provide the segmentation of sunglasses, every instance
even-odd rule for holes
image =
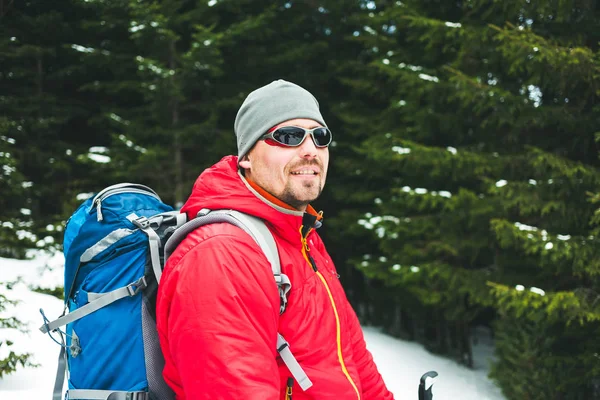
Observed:
[[[293,126],[283,126],[285,127],[280,127],[262,136],[260,140],[270,139],[282,145],[289,147],[296,147],[302,144],[308,134],[310,134],[316,147],[322,148],[328,146],[332,141],[332,133],[328,128],[320,127],[309,129]]]

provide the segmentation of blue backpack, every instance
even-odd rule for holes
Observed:
[[[61,347],[53,400],[63,399],[63,381],[67,371],[68,387],[64,399],[115,400],[173,400],[175,395],[162,378],[164,359],[160,349],[155,320],[156,295],[165,261],[183,239],[193,230],[204,225],[217,222],[227,222],[242,228],[259,244],[271,264],[275,280],[279,289],[281,305],[280,313],[284,311],[291,286],[288,278],[281,271],[276,244],[264,222],[257,218],[232,210],[203,210],[192,220],[162,202],[159,196],[150,188],[137,184],[123,183],[106,188],[80,206],[67,222],[64,237],[65,273],[64,293],[65,309],[61,317],[51,322],[43,314],[44,324],[39,330],[50,335]],[[293,356],[284,338],[278,333],[278,353],[304,391],[312,384]],[[59,329],[66,325],[65,332]]]

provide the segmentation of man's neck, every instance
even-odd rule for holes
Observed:
[[[244,176],[246,180],[254,190],[255,190],[265,198],[271,202],[282,208],[294,211],[300,211],[304,212],[306,210],[306,206],[302,207],[302,209],[296,208],[284,202],[267,191],[253,181],[247,176]]]
[[[279,199],[264,189],[254,182],[246,175],[242,174],[244,178],[253,189],[267,200],[280,207],[288,210],[295,211],[305,212],[315,216],[320,220],[322,218],[321,213],[317,213],[311,205],[306,205],[301,208],[295,208]]]

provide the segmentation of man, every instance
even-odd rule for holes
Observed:
[[[179,399],[241,399],[245,400],[290,399],[292,393],[294,400],[313,399],[392,399],[366,347],[359,322],[346,297],[332,261],[315,229],[320,225],[321,215],[308,204],[320,195],[326,180],[332,136],[321,115],[317,101],[306,89],[279,79],[256,90],[246,98],[237,115],[234,127],[237,138],[238,156],[227,156],[200,175],[182,211],[192,218],[202,209],[233,209],[262,218],[274,236],[279,252],[282,270],[292,283],[285,312],[280,315],[280,300],[269,263],[258,245],[240,228],[224,223],[203,226],[192,233],[181,243],[169,259],[162,276],[157,305],[157,326],[166,363],[163,375]],[[278,331],[288,342],[291,350],[313,385],[304,392],[291,378],[291,373],[278,355],[276,346]]]

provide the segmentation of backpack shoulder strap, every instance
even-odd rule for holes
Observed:
[[[236,226],[242,229],[251,236],[260,247],[271,265],[273,275],[278,287],[280,295],[280,314],[284,312],[287,304],[287,295],[291,288],[291,283],[288,277],[281,272],[281,267],[278,250],[274,239],[270,231],[262,219],[237,211],[228,209],[224,210],[213,210],[204,209],[199,212],[197,217],[178,228],[168,240],[165,245],[165,263],[168,258],[174,251],[178,244],[191,232],[200,227],[208,224],[225,222]]]
[[[203,209],[198,213],[197,217],[177,229],[165,244],[165,262],[182,240],[194,230],[202,226],[213,223],[227,222],[242,229],[250,235],[260,247],[271,265],[273,274],[278,287],[280,298],[280,314],[284,313],[287,303],[287,295],[291,288],[291,283],[288,277],[282,273],[278,250],[273,236],[263,220],[253,216],[233,210],[213,210]],[[310,388],[312,383],[289,349],[289,345],[282,335],[278,333],[277,351],[295,379],[304,391]]]
[[[256,217],[233,210],[217,210],[213,211],[204,209],[198,213],[197,217],[189,221],[174,232],[165,245],[165,258],[169,257],[178,245],[189,233],[202,226],[214,223],[226,222],[239,227],[249,234],[259,245],[265,254],[272,267],[274,273],[280,274],[281,270],[278,252],[274,239],[263,221]]]

